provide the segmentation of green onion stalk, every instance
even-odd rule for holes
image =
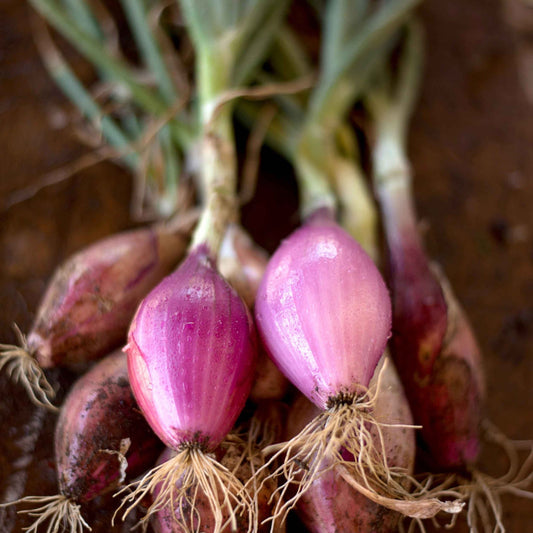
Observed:
[[[123,1],[122,5],[140,60],[141,65],[135,65],[122,54],[116,43],[117,30],[110,32],[107,28],[115,23],[114,19],[101,9],[97,13],[89,3],[78,0],[30,0],[31,4],[44,20],[66,39],[95,69],[100,86],[106,87],[107,102],[103,102],[94,90],[87,89],[69,66],[41,20],[35,26],[36,40],[47,70],[59,87],[90,123],[105,143],[95,161],[106,158],[113,158],[134,173],[136,184],[134,214],[140,218],[166,218],[175,212],[179,201],[179,182],[188,153],[198,137],[198,126],[186,104],[189,97],[179,76],[177,76],[162,48],[163,29],[159,18],[153,23],[150,16],[161,3],[147,0]]]
[[[286,95],[276,98],[281,112],[272,120],[266,139],[270,145],[289,159],[294,165],[300,190],[301,215],[304,220],[321,207],[334,211],[342,223],[375,261],[378,257],[377,240],[377,215],[373,199],[360,165],[355,134],[347,119],[349,111],[360,98],[370,77],[397,41],[400,29],[419,2],[415,0],[401,0],[384,3],[372,9],[367,1],[334,0],[321,7],[318,14],[324,20],[320,64],[320,75],[311,94],[298,98]],[[308,75],[312,68],[310,62],[301,46],[289,30],[284,29],[277,36],[270,61],[275,70],[274,76],[298,78]],[[252,103],[240,103],[240,109],[245,121],[256,115]],[[272,74],[261,73],[260,82],[272,82]]]
[[[86,89],[68,65],[42,24],[38,25],[37,40],[47,68],[58,85],[100,134],[107,145],[105,155],[112,155],[135,173],[138,186],[135,196],[148,203],[148,215],[166,217],[173,213],[179,201],[179,178],[190,169],[199,173],[199,182],[205,209],[195,240],[208,240],[214,251],[235,205],[236,162],[232,123],[234,101],[226,93],[249,83],[255,70],[261,65],[287,9],[288,0],[220,1],[181,1],[172,6],[155,0],[122,0],[122,9],[140,59],[140,65],[134,64],[122,54],[116,44],[116,30],[110,33],[107,28],[116,22],[110,15],[81,0],[29,0],[33,6],[48,23],[64,37],[94,66],[101,85],[106,86],[111,102],[103,106],[95,92]],[[180,62],[179,51],[169,45],[171,37],[181,32],[171,21],[177,7],[185,20],[196,54],[196,93],[192,96],[184,80],[187,76]],[[198,153],[202,167],[197,167]]]
[[[203,197],[204,209],[191,243],[191,248],[207,243],[210,253],[216,256],[229,223],[236,220],[238,208],[236,191],[237,181],[237,160],[232,120],[235,101],[229,93],[249,81],[253,72],[264,60],[275,31],[281,23],[288,3],[271,0],[239,1],[231,0],[181,0],[180,5],[187,24],[196,53],[197,111],[200,134],[200,189]]]

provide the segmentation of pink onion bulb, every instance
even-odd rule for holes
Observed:
[[[331,401],[340,395],[352,397],[367,386],[385,347],[391,329],[391,304],[386,286],[376,266],[356,241],[323,213],[316,215],[303,227],[295,232],[281,244],[269,263],[258,293],[255,306],[258,329],[276,364],[297,388],[321,409],[326,409]]]
[[[256,349],[251,316],[242,300],[217,271],[205,247],[199,247],[189,255],[179,268],[156,287],[140,305],[130,329],[127,348],[131,385],[140,406],[153,429],[168,447],[176,449],[186,443],[196,442],[211,451],[220,443],[232,427],[244,405],[251,387]]]
[[[123,500],[123,505],[132,501],[126,511],[126,515],[148,491],[153,492],[158,485],[162,484],[144,520],[172,501],[176,511],[175,518],[179,521],[179,509],[195,510],[198,494],[202,493],[210,504],[215,520],[215,531],[221,531],[224,510],[228,512],[234,525],[240,512],[246,513],[252,528],[255,522],[253,503],[234,474],[218,462],[212,453],[231,429],[244,406],[252,384],[256,351],[253,322],[244,302],[217,271],[206,246],[201,244],[192,250],[178,269],[159,284],[141,303],[130,328],[127,348],[130,382],[139,405],[151,427],[167,446],[177,452],[173,459],[154,468],[138,484],[136,490]]]
[[[290,486],[296,486],[294,495],[277,505],[273,517],[283,517],[312,486],[317,479],[338,464],[345,464],[345,457],[354,457],[350,466],[350,475],[368,498],[411,516],[420,516],[420,506],[405,487],[409,484],[409,474],[389,468],[387,457],[379,452],[384,449],[382,432],[375,432],[378,423],[374,414],[377,394],[368,386],[387,343],[391,327],[391,303],[386,286],[377,268],[361,247],[333,221],[327,210],[316,211],[306,225],[287,238],[275,253],[268,266],[257,296],[255,311],[259,330],[276,364],[300,391],[322,411],[296,435],[286,442],[265,447],[264,453],[272,454],[265,468],[277,461],[284,462],[270,476],[275,477],[283,475],[286,481],[279,485],[277,494],[287,495]],[[448,508],[439,501],[430,501],[431,514]],[[426,504],[422,503],[424,516],[428,517]],[[461,507],[456,506],[449,512],[457,512]]]

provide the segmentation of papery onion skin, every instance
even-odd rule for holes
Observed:
[[[325,411],[329,399],[342,393],[352,397],[360,392],[360,387],[366,388],[385,347],[391,329],[391,306],[388,291],[376,266],[356,241],[333,221],[328,212],[319,211],[302,227],[289,236],[280,246],[270,261],[258,292],[255,309],[258,329],[275,363],[285,376],[319,408]]]
[[[184,254],[188,239],[185,234],[167,230],[163,225],[120,233],[99,241],[72,256],[56,270],[38,309],[36,318],[27,340],[29,351],[34,354],[40,366],[46,368],[63,365],[71,366],[97,359],[118,346],[125,340],[129,324],[141,299],[166,275],[172,270]]]
[[[123,352],[117,351],[104,358],[74,384],[61,409],[55,432],[55,453],[60,493],[79,503],[87,502],[119,485],[122,466],[117,453],[126,445],[122,452],[129,463],[125,472],[130,479],[140,474],[154,463],[163,446],[152,431],[139,411],[128,381],[127,357]]]
[[[177,450],[184,444],[194,443],[204,451],[213,451],[230,430],[242,409],[251,388],[256,354],[255,334],[252,319],[243,301],[217,271],[206,246],[200,245],[194,249],[176,271],[163,280],[141,303],[130,328],[127,348],[130,381],[137,400],[150,425],[168,447]]]

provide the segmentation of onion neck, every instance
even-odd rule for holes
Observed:
[[[232,105],[225,104],[224,108],[220,109],[207,124],[202,142],[201,155],[202,162],[201,177],[205,201],[203,212],[192,239],[191,245],[192,249],[201,244],[206,244],[213,256],[217,255],[228,225],[237,217],[236,178],[237,169],[232,120],[231,121]]]
[[[235,52],[231,46],[226,49],[214,49],[211,45],[197,46],[197,70],[200,120],[202,125],[202,137],[200,147],[201,166],[200,171],[201,191],[204,203],[203,212],[192,239],[191,248],[205,243],[214,257],[217,255],[228,225],[236,217],[237,211],[236,185],[237,161],[232,119],[234,102],[220,103],[219,98],[231,85],[231,72]]]
[[[400,135],[396,133],[393,127],[387,128],[383,126],[377,128],[377,138],[373,152],[374,178],[374,187],[383,212],[383,222],[393,265],[401,265],[406,259],[406,252],[419,256],[424,254],[422,242],[419,234],[413,197],[411,167],[407,158]]]

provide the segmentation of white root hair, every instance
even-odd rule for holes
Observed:
[[[151,516],[168,506],[173,517],[186,533],[197,533],[201,532],[200,515],[196,508],[197,500],[201,491],[209,503],[215,522],[213,533],[220,533],[229,525],[232,530],[236,530],[238,517],[245,515],[248,523],[248,533],[254,533],[257,529],[257,521],[256,508],[252,497],[235,475],[208,453],[204,453],[198,446],[191,445],[184,447],[170,460],[152,469],[139,480],[115,493],[115,497],[133,489],[123,499],[113,518],[125,507],[122,519],[126,517],[143,498],[150,493],[155,494],[153,501],[139,524],[146,524]],[[228,514],[229,518],[224,521],[224,511]]]
[[[327,408],[313,420],[297,435],[287,442],[268,446],[262,451],[271,457],[258,472],[268,469],[273,469],[261,483],[274,478],[285,477],[273,495],[272,500],[276,500],[272,515],[267,521],[283,520],[301,496],[317,478],[336,467],[344,479],[365,496],[379,504],[416,519],[419,524],[421,519],[431,517],[442,511],[453,514],[459,513],[463,506],[461,495],[453,490],[431,490],[413,478],[405,468],[393,467],[388,464],[382,427],[399,427],[416,428],[417,426],[405,424],[390,424],[377,421],[373,414],[382,371],[377,384],[372,390],[364,390],[358,395],[340,394],[330,400]],[[454,501],[441,501],[442,496]],[[346,460],[346,455],[351,456],[351,460]]]
[[[272,517],[268,520],[285,519],[287,514],[295,505],[299,498],[319,476],[338,465],[343,465],[370,491],[385,494],[391,498],[404,498],[410,496],[404,485],[408,476],[405,470],[388,466],[381,428],[384,424],[377,422],[372,414],[374,400],[368,392],[347,402],[344,397],[314,419],[297,435],[287,442],[268,446],[263,450],[266,455],[273,454],[263,467],[259,469],[258,474],[280,463],[263,481],[282,476],[286,479],[277,489],[273,497],[277,499]],[[355,461],[346,461],[343,457],[344,450],[353,456]],[[377,443],[373,433],[370,428],[374,428],[378,438]],[[292,488],[295,492],[290,494]]]
[[[506,494],[533,499],[533,441],[514,441],[508,438],[489,421],[484,421],[482,427],[485,440],[502,448],[507,458],[509,465],[507,472],[500,477],[493,477],[474,468],[470,469],[471,479],[460,479],[457,489],[468,502],[467,520],[471,533],[505,533],[506,530],[502,520],[503,512],[502,508],[501,497]],[[520,452],[526,452],[527,456],[524,461],[520,462]]]
[[[83,533],[84,529],[92,530],[81,514],[80,506],[72,500],[63,495],[55,495],[53,496],[28,496],[15,501],[0,505],[0,507],[3,507],[20,503],[28,503],[43,504],[39,507],[31,509],[18,511],[18,514],[26,514],[29,516],[37,518],[32,525],[22,530],[31,533],[36,533],[42,524],[48,522],[46,533],[57,533],[65,531],[72,533]]]
[[[16,324],[13,325],[18,338],[19,346],[7,344],[0,344],[0,370],[5,369],[11,379],[25,388],[32,402],[37,405],[57,412],[57,407],[51,402],[55,397],[55,391],[51,384],[49,383],[43,370],[39,365],[30,350],[25,336],[20,330]]]

